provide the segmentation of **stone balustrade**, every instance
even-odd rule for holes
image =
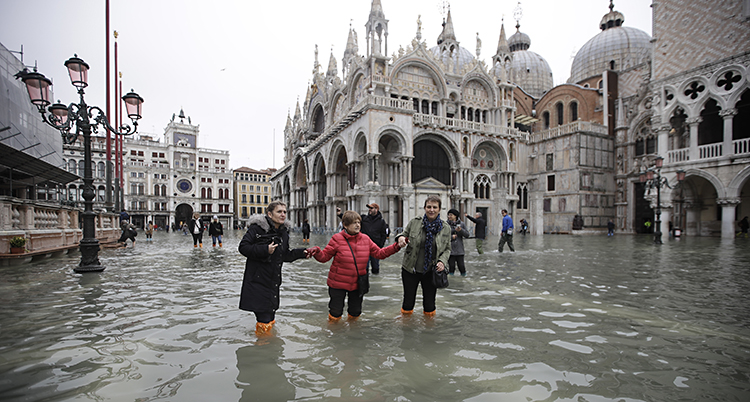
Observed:
[[[6,254],[10,252],[9,240],[13,237],[20,236],[27,238],[25,249],[29,252],[42,252],[46,250],[56,250],[67,247],[74,248],[82,238],[82,231],[79,225],[80,210],[70,206],[61,205],[55,202],[30,200],[4,196],[0,196],[0,254]],[[117,214],[102,212],[97,212],[96,223],[96,237],[103,243],[116,241],[120,237],[120,232]]]

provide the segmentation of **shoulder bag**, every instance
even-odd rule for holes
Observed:
[[[447,269],[443,269],[442,271],[437,271],[436,266],[433,266],[432,272],[433,278],[432,276],[433,284],[436,288],[446,288],[449,284],[448,280]]]
[[[358,275],[357,283],[360,297],[364,296],[365,294],[369,292],[370,285],[369,282],[369,271],[366,270],[366,273],[363,275]],[[358,269],[355,255],[349,241],[345,238],[346,241],[349,247],[353,257],[356,271],[358,274]]]

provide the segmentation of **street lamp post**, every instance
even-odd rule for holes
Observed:
[[[663,165],[663,158],[659,156],[655,161],[655,166],[648,169],[640,174],[640,182],[644,183],[645,187],[649,189],[657,189],[657,199],[654,241],[655,244],[663,244],[661,237],[662,237],[661,226],[661,200],[660,191],[663,186],[670,188],[674,188],[669,183],[666,177],[661,177],[661,169]],[[679,169],[676,173],[676,179],[679,185],[684,180],[685,176],[685,171]]]
[[[83,237],[79,244],[81,255],[81,262],[74,270],[78,272],[100,272],[106,268],[98,260],[99,242],[96,237],[95,216],[93,205],[95,194],[93,183],[91,145],[91,132],[96,133],[99,125],[104,126],[117,135],[129,135],[137,132],[137,122],[141,117],[142,98],[132,91],[122,97],[133,126],[123,125],[117,130],[110,125],[107,116],[99,107],[87,105],[84,99],[84,89],[87,85],[89,65],[75,55],[64,63],[68,70],[72,85],[77,88],[80,99],[79,103],[72,103],[66,106],[59,102],[51,105],[50,96],[51,81],[37,71],[31,72],[25,69],[17,74],[15,78],[20,78],[26,86],[31,101],[38,109],[44,122],[60,131],[64,144],[73,144],[82,134],[84,143],[84,210],[82,214],[83,228]]]

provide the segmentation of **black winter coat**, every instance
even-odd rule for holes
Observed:
[[[248,229],[239,245],[239,252],[247,258],[242,287],[239,308],[243,310],[257,312],[273,312],[279,308],[279,302],[280,286],[282,282],[282,262],[290,262],[305,257],[304,249],[289,249],[289,232],[290,226],[287,222],[277,229],[266,215],[259,214],[251,216],[248,222]],[[268,252],[268,245],[275,240],[281,243],[271,256]]]
[[[223,226],[220,221],[214,222],[212,221],[209,225],[209,235],[214,236],[219,236],[223,235]]]
[[[486,221],[483,217],[475,218],[467,215],[466,218],[470,220],[475,223],[475,238],[481,239],[485,239],[486,237]]]
[[[379,247],[382,248],[385,242],[387,235],[387,230],[388,226],[382,216],[381,212],[379,210],[376,215],[362,214],[361,217],[362,220],[361,225],[361,232],[369,236],[374,243]]]

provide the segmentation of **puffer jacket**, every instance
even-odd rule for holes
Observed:
[[[419,247],[423,248],[425,244],[426,233],[423,228],[422,223],[423,217],[419,216],[410,220],[403,232],[396,236],[395,241],[397,244],[399,237],[406,237],[409,242],[406,248],[402,265],[402,269],[411,273],[422,272],[422,266],[417,267],[417,260],[419,252]],[[451,226],[445,221],[443,221],[443,227],[441,231],[435,235],[435,246],[437,251],[431,264],[435,264],[439,261],[442,261],[444,266],[448,268],[448,262],[451,252],[450,242],[451,238]]]
[[[400,250],[399,246],[395,243],[381,249],[367,235],[360,233],[351,236],[344,230],[333,235],[327,246],[321,251],[313,255],[316,260],[323,263],[333,258],[328,277],[327,284],[330,288],[352,291],[357,289],[357,276],[366,274],[367,264],[370,256],[380,259],[384,259],[394,254]],[[355,263],[352,252],[356,258],[356,268]]]
[[[279,300],[280,286],[282,282],[282,262],[289,262],[305,257],[305,249],[290,249],[288,231],[291,227],[288,221],[277,229],[266,215],[258,214],[250,217],[248,221],[248,229],[239,245],[239,252],[247,258],[240,298],[239,308],[246,311],[263,312],[271,312],[279,309]],[[275,237],[280,243],[273,254],[268,254],[268,246]]]

